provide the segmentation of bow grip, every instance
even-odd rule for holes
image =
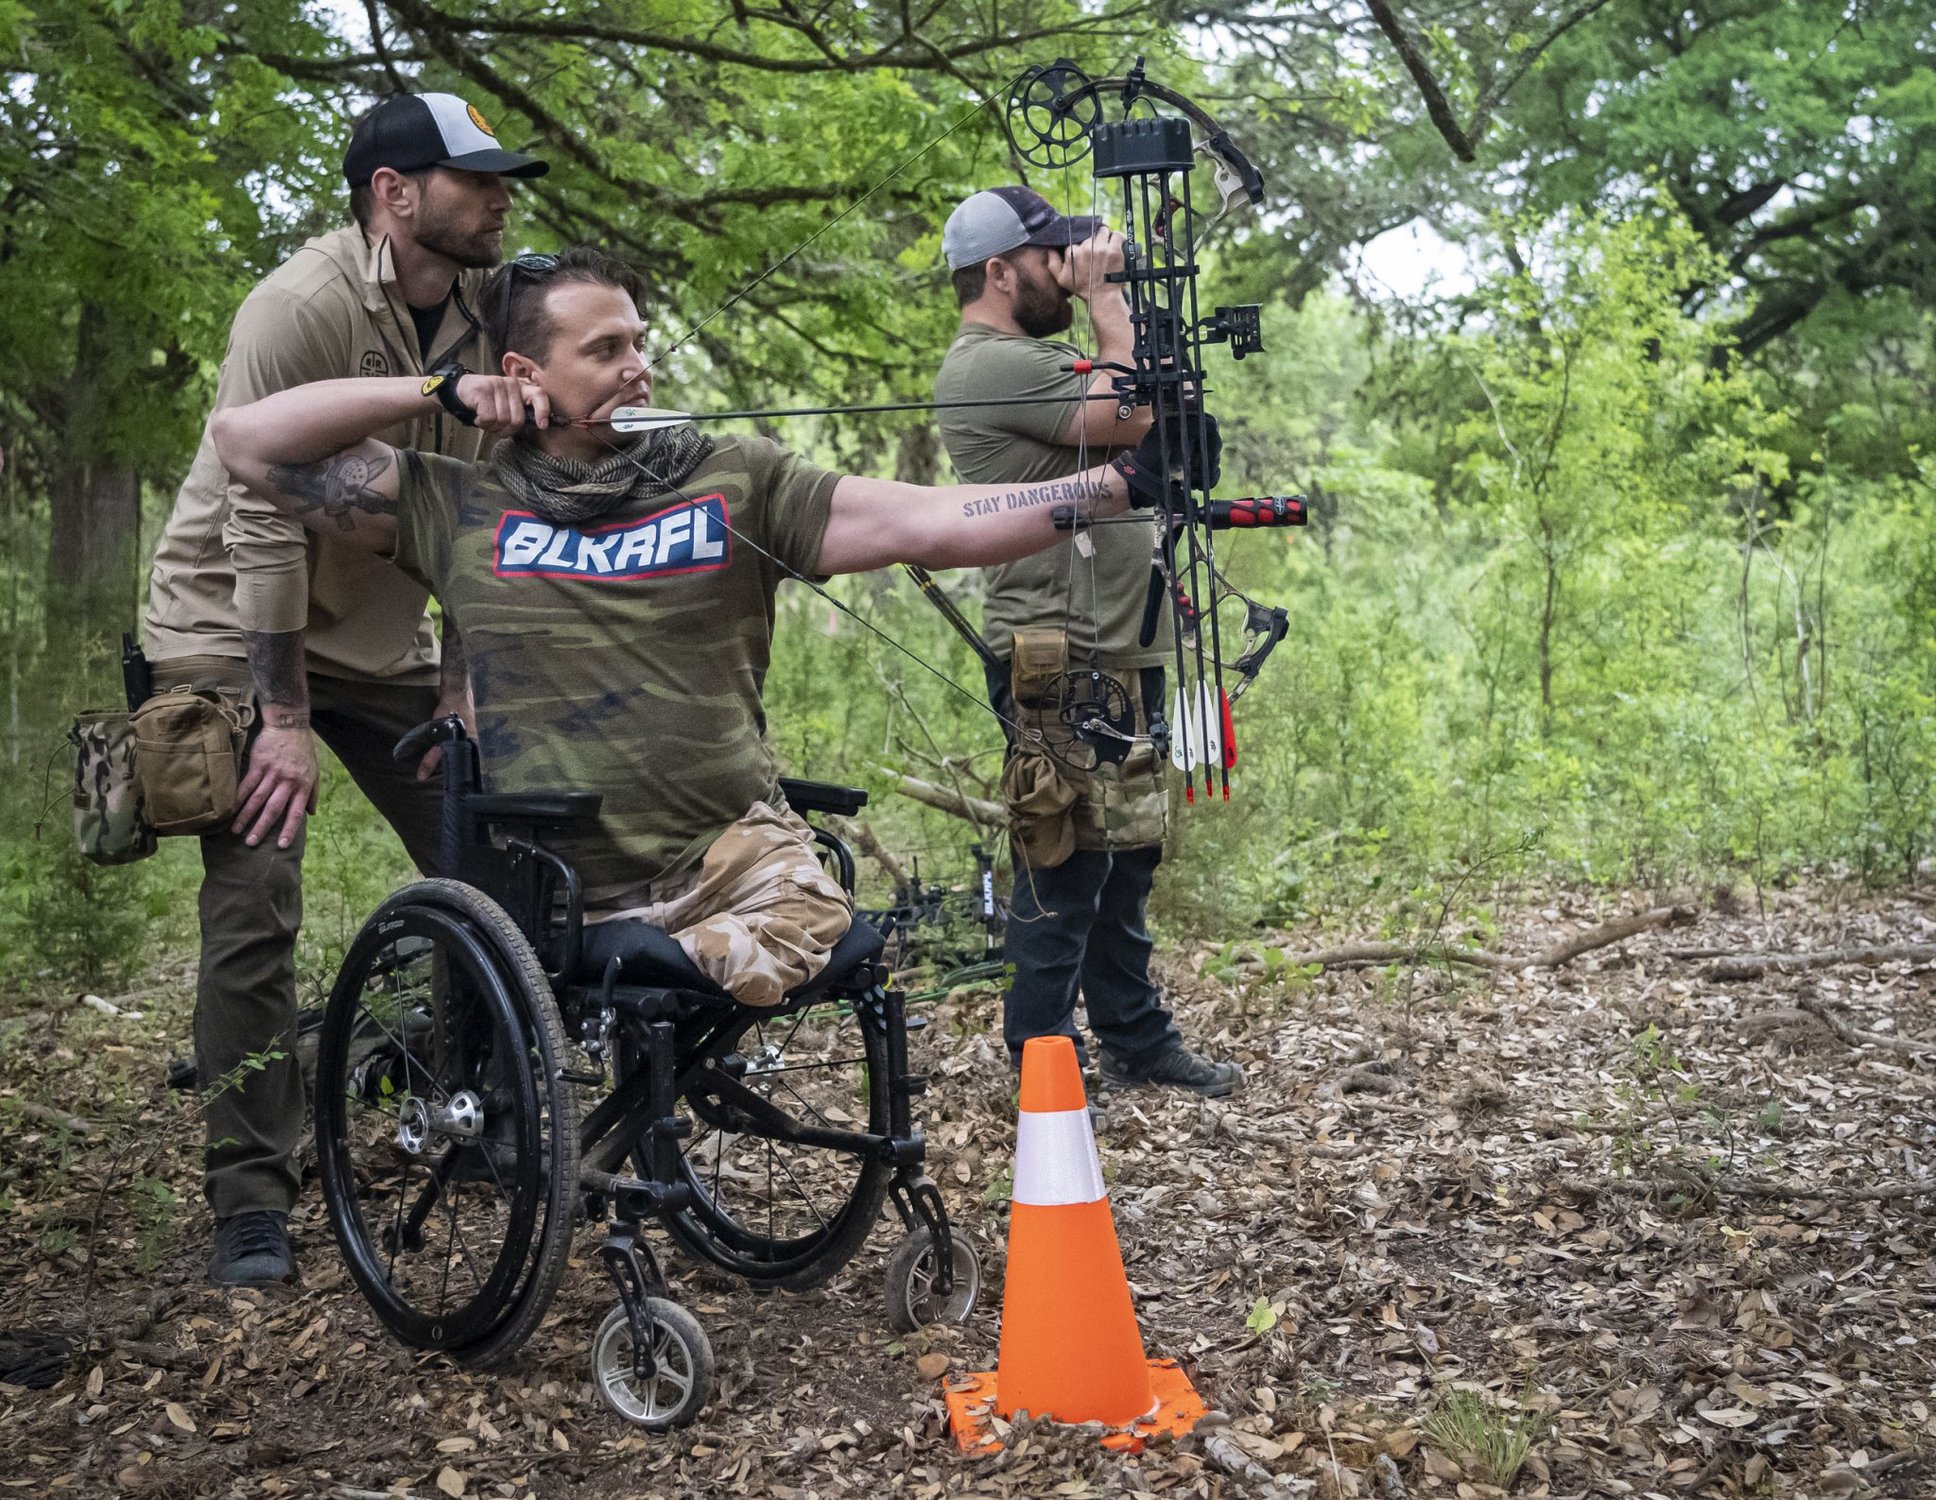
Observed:
[[[1283,526],[1300,526],[1308,523],[1307,503],[1303,496],[1260,496],[1228,501],[1211,501],[1205,507],[1205,523],[1212,530],[1261,528]]]

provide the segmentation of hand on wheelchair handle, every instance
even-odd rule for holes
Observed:
[[[440,724],[454,717],[461,723],[463,730],[470,738],[475,739],[476,733],[474,706],[467,691],[459,698],[442,700],[438,705],[438,713],[432,724]],[[421,782],[429,780],[438,773],[445,757],[442,740],[429,748],[418,764],[416,779]]]
[[[467,716],[452,712],[446,712],[410,730],[399,740],[392,752],[393,760],[401,765],[424,759],[434,750],[440,762],[442,742],[468,733],[471,727]]]
[[[1187,457],[1189,471],[1183,478],[1190,488],[1208,491],[1220,480],[1221,437],[1216,417],[1188,407],[1167,414],[1161,422],[1153,426],[1134,449],[1118,455],[1109,462],[1125,479],[1132,508],[1145,509],[1164,505],[1178,494],[1177,481],[1165,469],[1165,457],[1176,467]]]

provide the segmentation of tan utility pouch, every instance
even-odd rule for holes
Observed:
[[[1037,705],[1049,696],[1057,679],[1066,671],[1067,645],[1065,633],[1059,629],[1022,629],[1014,631],[1011,667],[1011,692],[1018,705]]]
[[[157,850],[156,832],[146,817],[135,759],[135,736],[128,711],[121,709],[88,709],[76,716],[68,738],[75,752],[74,827],[78,850],[85,859],[100,865],[126,864],[146,857]]]
[[[1076,848],[1076,821],[1074,810],[1081,789],[1050,756],[1033,749],[1018,749],[1009,756],[1003,770],[1002,791],[1009,818],[1010,833],[1018,854],[1030,868],[1052,869],[1066,861]]]
[[[156,833],[164,836],[198,834],[231,818],[237,805],[242,763],[255,708],[246,695],[232,689],[183,686],[155,694],[131,714],[137,770],[148,817]]]

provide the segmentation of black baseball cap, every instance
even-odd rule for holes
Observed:
[[[960,270],[1024,245],[1061,249],[1088,240],[1103,223],[1097,216],[1060,216],[1045,197],[1023,186],[1008,186],[974,193],[951,214],[944,227],[942,242],[944,256],[951,270]]]
[[[396,94],[376,106],[357,123],[344,159],[344,176],[352,188],[369,183],[377,169],[387,167],[402,173],[441,167],[529,178],[546,175],[550,165],[538,158],[502,149],[491,126],[477,108],[452,93]]]

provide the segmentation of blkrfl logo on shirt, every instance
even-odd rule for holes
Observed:
[[[679,504],[645,518],[585,530],[549,523],[529,512],[505,511],[495,537],[495,573],[500,577],[562,577],[592,579],[630,580],[720,569],[730,564],[730,534],[724,495],[715,494]]]

